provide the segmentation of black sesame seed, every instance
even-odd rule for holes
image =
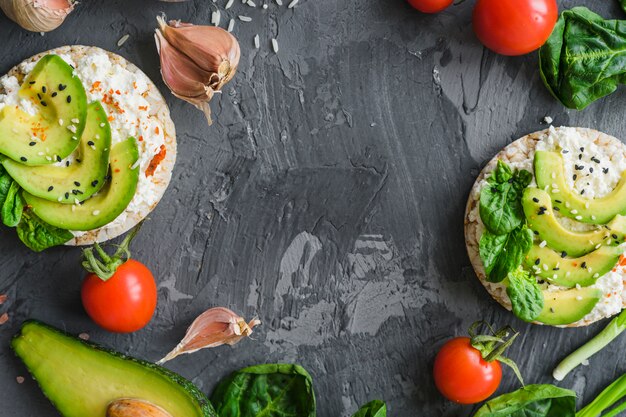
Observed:
[[[577,175],[575,174],[573,174],[573,181],[576,181],[577,177]]]
[[[88,145],[90,146],[94,146],[95,145],[93,141],[88,141]]]
[[[36,142],[32,141],[34,142],[30,142],[29,145],[30,147],[31,145],[31,147],[36,145]]]
[[[61,162],[62,160],[62,158],[61,157],[57,155],[56,158],[57,162]]]
[[[582,189],[580,193],[580,195],[583,195],[585,193],[585,189]]]
[[[72,194],[75,195],[79,194],[78,193],[78,190],[72,190]]]
[[[561,269],[559,267],[555,267],[554,269],[553,267],[553,271],[558,271]]]
[[[97,186],[99,182],[98,180],[94,180],[91,184],[92,188],[93,187]]]
[[[561,258],[565,258],[567,256],[567,252],[566,251],[562,251],[561,254]]]
[[[71,96],[67,96],[67,100],[66,98],[67,103],[71,103],[72,99]]]
[[[37,96],[40,101],[42,98],[41,94],[37,93]]]
[[[42,100],[41,102],[40,102],[42,106],[46,107],[47,105],[47,103],[46,102]]]
[[[580,170],[584,169],[584,165],[575,165],[575,170]]]
[[[584,152],[584,147],[581,147],[579,148],[581,152]]]
[[[581,268],[586,268],[587,267],[586,262],[584,262],[581,264]]]
[[[537,258],[534,263],[535,265],[539,265],[540,263],[540,258]]]
[[[565,149],[564,150],[563,148],[562,153],[565,154],[569,153],[569,151]]]
[[[603,173],[606,174],[608,173],[609,169],[610,168],[603,168]]]
[[[612,236],[614,239],[618,239],[618,236],[616,234],[612,234]]]
[[[36,81],[29,81],[30,86],[31,85],[35,84]]]
[[[80,182],[76,181],[73,183],[78,187],[80,187],[81,186]]]
[[[66,161],[66,167],[69,167],[70,163],[69,161]]]
[[[534,234],[538,236],[540,234],[536,231],[533,231]]]
[[[47,90],[46,86],[42,86],[42,92],[45,93],[47,92]]]
[[[65,194],[65,199],[69,199],[69,194],[67,191]]]
[[[560,208],[558,207],[554,207],[552,208],[556,211],[560,211]]]
[[[51,97],[56,97],[58,93],[57,92],[53,92],[51,95]]]
[[[58,84],[60,85],[58,87],[59,91],[61,91],[65,90],[67,86],[62,84]]]
[[[539,201],[539,199],[534,197],[533,200],[534,202],[538,203]]]
[[[543,284],[546,282],[543,280],[538,280],[538,282],[537,280],[538,284]]]
[[[55,188],[53,186],[49,186],[48,188],[48,192],[50,192]]]
[[[563,202],[560,200],[555,199],[555,202],[560,204]]]
[[[593,173],[593,167],[590,167],[589,170],[590,173]]]
[[[598,163],[599,165],[600,161],[600,160],[594,157],[591,158],[592,161]]]
[[[78,159],[77,157],[76,161],[77,163],[81,163],[81,159]]]
[[[20,160],[24,162],[28,161],[27,160],[27,158],[23,156],[19,158],[21,159]]]

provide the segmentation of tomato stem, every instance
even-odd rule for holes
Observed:
[[[480,352],[485,361],[490,362],[496,360],[510,367],[513,371],[520,382],[524,387],[524,382],[518,367],[515,362],[503,355],[504,351],[510,347],[514,341],[519,336],[519,332],[515,331],[511,326],[506,326],[496,331],[492,326],[484,321],[477,321],[471,325],[468,332],[470,336],[470,342],[473,347]],[[478,332],[483,327],[487,328],[489,334],[479,334]]]
[[[127,262],[131,257],[131,253],[129,249],[130,244],[139,231],[143,223],[143,220],[130,231],[119,245],[110,245],[117,247],[113,255],[109,255],[97,242],[91,247],[83,250],[83,260],[82,264],[85,270],[96,275],[105,282],[112,277],[120,266]]]

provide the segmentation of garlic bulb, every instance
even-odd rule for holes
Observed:
[[[74,9],[75,0],[0,0],[0,7],[5,14],[23,28],[30,31],[37,32],[48,32],[54,30],[62,24],[69,13]]]
[[[223,29],[213,26],[198,26],[174,21],[166,22],[164,18],[159,16],[157,20],[159,24],[155,36],[158,51],[160,55],[161,69],[163,80],[175,96],[189,102],[204,112],[210,126],[212,122],[209,103],[215,92],[219,91],[235,74],[240,58],[240,47],[235,37]]]

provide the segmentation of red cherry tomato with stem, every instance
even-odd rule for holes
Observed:
[[[83,305],[87,313],[96,324],[110,332],[127,333],[136,331],[144,327],[151,319],[154,314],[157,303],[157,287],[152,272],[143,264],[130,258],[130,253],[127,248],[140,227],[139,225],[128,234],[114,255],[110,256],[97,244],[93,247],[85,250],[83,264],[89,272],[82,285],[81,296]],[[102,259],[97,259],[94,253],[95,248],[96,254]]]
[[[551,34],[558,17],[558,8],[556,0],[477,0],[473,13],[473,28],[479,40],[487,47],[497,53],[511,56],[527,54],[541,47]]]
[[[452,4],[454,0],[408,0],[409,4],[414,8],[424,13],[437,13],[447,8]]]

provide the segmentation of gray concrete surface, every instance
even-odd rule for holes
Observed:
[[[11,320],[0,328],[0,416],[53,416],[57,414],[30,378],[20,385],[15,380],[27,372],[9,349],[9,340],[25,318],[38,318],[74,333],[87,332],[93,341],[150,360],[157,360],[181,339],[188,324],[208,306],[226,306],[264,321],[252,338],[233,348],[223,347],[176,359],[167,366],[190,379],[207,393],[227,373],[253,363],[285,361],[302,363],[314,376],[320,417],[348,416],[369,399],[386,399],[390,416],[469,416],[475,408],[448,403],[439,396],[430,377],[434,354],[445,339],[463,334],[472,321],[483,318],[499,325],[512,324],[523,333],[511,352],[528,382],[551,382],[550,371],[559,358],[603,327],[562,330],[523,324],[491,300],[476,279],[463,248],[462,215],[468,191],[481,166],[503,146],[521,135],[544,128],[542,117],[552,115],[556,124],[593,127],[626,139],[623,111],[626,88],[582,112],[568,111],[550,97],[539,79],[536,54],[515,58],[498,57],[482,48],[471,32],[471,0],[433,17],[412,11],[402,0],[303,0],[292,10],[271,1],[267,11],[236,2],[228,14],[253,16],[252,23],[236,22],[235,31],[242,45],[242,60],[237,77],[213,103],[215,125],[209,128],[198,110],[172,97],[161,82],[152,34],[158,12],[195,23],[209,23],[213,3],[209,0],[175,3],[115,1],[83,1],[61,29],[44,36],[27,33],[0,16],[1,73],[33,54],[57,46],[76,43],[95,45],[120,53],[139,65],[166,94],[179,134],[178,162],[169,190],[135,242],[134,255],[151,267],[159,281],[159,308],[149,327],[133,335],[113,335],[100,330],[83,314],[78,289],[83,276],[77,248],[57,248],[42,254],[29,253],[8,228],[0,232],[0,292],[10,296],[0,312],[8,312]],[[588,399],[626,369],[626,362],[619,353],[626,340],[620,340],[562,382]],[[587,6],[607,16],[624,17],[614,1],[586,1]],[[502,392],[517,387],[512,373],[506,369]],[[281,49],[277,55],[271,51],[270,38],[277,37]],[[115,44],[126,33],[131,37],[120,49]],[[254,50],[253,35],[260,35],[261,49]],[[561,1],[561,9],[582,3]]]

